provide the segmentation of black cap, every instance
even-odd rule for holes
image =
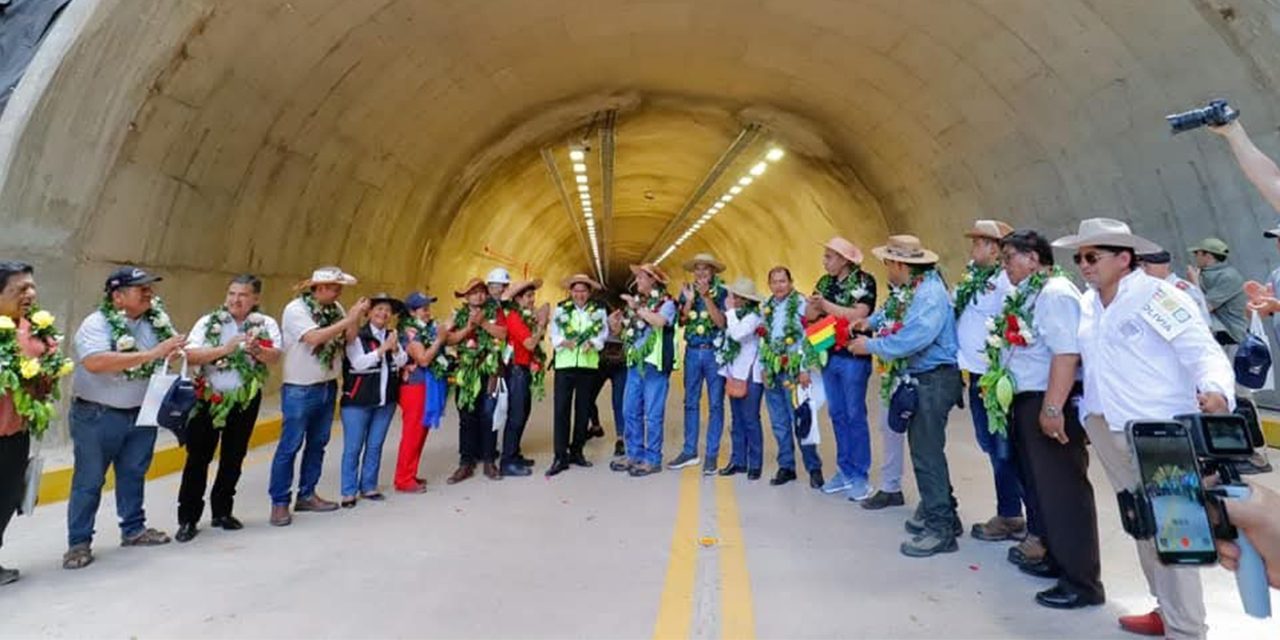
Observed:
[[[1154,252],[1156,253],[1143,254],[1138,256],[1140,262],[1150,264],[1166,264],[1170,263],[1172,259],[1171,254],[1167,251]]]
[[[111,292],[124,287],[138,286],[160,281],[164,278],[152,274],[134,266],[126,265],[119,268],[107,277],[104,290]]]

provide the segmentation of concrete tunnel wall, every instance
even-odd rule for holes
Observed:
[[[277,313],[293,284],[318,264],[339,263],[362,278],[361,292],[428,286],[440,293],[502,261],[553,281],[591,266],[537,152],[546,145],[562,163],[568,145],[602,108],[619,110],[614,211],[606,269],[614,282],[641,256],[746,121],[765,125],[760,144],[781,143],[789,156],[664,263],[671,270],[695,251],[711,250],[762,284],[768,266],[790,263],[804,289],[820,270],[815,244],[838,232],[869,248],[889,231],[915,233],[940,252],[953,273],[967,251],[957,234],[975,217],[996,217],[1062,234],[1083,217],[1104,214],[1129,219],[1138,231],[1176,250],[1210,233],[1231,242],[1247,276],[1261,276],[1275,261],[1274,250],[1256,234],[1275,217],[1238,173],[1223,143],[1205,132],[1170,138],[1160,116],[1222,94],[1234,100],[1264,151],[1278,152],[1274,98],[1280,59],[1274,3],[1263,0],[1064,0],[1048,3],[1025,0],[701,0],[572,2],[497,0],[77,0],[50,34],[0,122],[0,253],[36,263],[44,301],[70,329],[92,308],[111,264],[139,262],[168,276],[162,291],[183,326],[217,303],[227,276],[247,269],[267,276],[267,308]]]

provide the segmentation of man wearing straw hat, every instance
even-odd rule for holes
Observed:
[[[363,297],[349,310],[344,310],[338,301],[344,287],[357,284],[357,279],[336,266],[317,268],[310,278],[296,285],[298,296],[286,305],[281,318],[281,327],[283,350],[283,384],[281,393],[282,431],[272,464],[269,487],[272,504],[270,523],[277,527],[291,524],[290,501],[295,459],[299,450],[303,450],[294,511],[324,512],[337,510],[337,503],[322,499],[314,492],[323,468],[324,449],[329,440],[337,395],[337,380],[346,344],[355,338],[362,318],[371,305]]]
[[[937,254],[924,248],[914,235],[890,236],[886,245],[873,249],[873,254],[884,262],[886,272],[893,289],[886,304],[868,320],[858,322],[854,329],[870,326],[876,333],[873,339],[862,335],[850,342],[849,350],[855,354],[873,354],[884,364],[882,396],[887,398],[892,409],[910,410],[905,426],[921,503],[915,515],[905,526],[914,537],[900,546],[901,553],[913,558],[957,551],[958,520],[945,451],[947,418],[950,410],[961,398],[962,385],[956,359],[957,345],[953,307],[947,288],[936,268]],[[913,385],[917,396],[913,405],[909,400]],[[902,415],[898,410],[890,415],[892,427],[895,414]]]
[[[483,474],[491,480],[500,480],[502,476],[497,464],[497,437],[493,425],[498,380],[502,372],[502,355],[505,350],[508,330],[505,324],[505,316],[498,301],[492,298],[490,289],[479,278],[473,278],[455,292],[455,296],[466,301],[455,312],[447,342],[455,347],[458,357],[455,370],[456,396],[460,424],[459,439],[459,466],[447,480],[447,484],[455,484],[473,477],[477,464],[483,463]]]
[[[1140,269],[1135,255],[1159,252],[1160,246],[1133,234],[1125,223],[1104,217],[1081,221],[1078,233],[1056,240],[1052,246],[1075,250],[1075,260],[1090,288],[1082,299],[1079,339],[1083,370],[1084,392],[1080,410],[1090,442],[1115,490],[1127,490],[1142,482],[1124,429],[1133,420],[1170,420],[1174,415],[1199,412],[1218,413],[1230,411],[1234,402],[1234,375],[1230,362],[1200,318],[1192,300],[1173,285],[1146,275]],[[1136,541],[1141,567],[1159,607],[1146,615],[1121,617],[1120,626],[1136,634],[1200,638],[1206,634],[1204,598],[1199,573],[1195,568],[1174,568],[1160,564],[1153,540]]]
[[[635,280],[636,296],[624,294],[622,298],[628,307],[627,321],[623,333],[629,369],[624,398],[626,457],[610,463],[611,470],[628,473],[633,477],[647,476],[661,471],[665,408],[670,376],[675,367],[674,328],[677,312],[675,303],[666,292],[667,276],[656,264],[630,265]]]
[[[601,286],[585,274],[576,274],[564,280],[562,286],[570,292],[570,297],[557,305],[552,316],[550,332],[554,358],[555,375],[554,394],[554,460],[546,475],[553,476],[569,469],[571,464],[586,467],[593,466],[586,459],[583,451],[587,438],[587,428],[595,381],[608,331],[606,312],[590,298]]]
[[[682,452],[668,463],[669,468],[676,469],[699,464],[698,443],[700,426],[702,389],[704,381],[707,389],[709,410],[707,424],[706,461],[703,465],[704,475],[715,474],[724,418],[724,378],[718,375],[716,352],[723,341],[725,322],[724,307],[727,293],[718,276],[726,268],[709,253],[700,253],[684,263],[683,268],[695,276],[694,283],[685,285],[679,298],[680,313],[679,322],[684,328],[685,355],[684,370],[684,442]]]
[[[535,375],[545,363],[540,348],[549,317],[549,308],[545,304],[535,312],[536,291],[543,285],[540,279],[515,282],[503,292],[503,302],[512,306],[506,315],[507,339],[512,351],[511,363],[507,371],[506,379],[509,397],[507,418],[502,438],[500,469],[503,476],[528,476],[533,462],[521,455],[521,441],[532,407]]]
[[[863,252],[846,238],[834,237],[825,244],[822,260],[826,274],[819,281],[806,307],[806,319],[811,323],[829,315],[836,319],[836,346],[831,351],[822,372],[837,449],[837,471],[821,490],[828,495],[845,491],[849,500],[859,502],[872,496],[874,492],[868,480],[871,461],[870,435],[867,417],[866,390],[871,371],[871,357],[851,354],[846,348],[849,324],[868,317],[876,306],[876,283],[874,277],[861,269]]]

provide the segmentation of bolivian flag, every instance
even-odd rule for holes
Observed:
[[[806,328],[806,336],[811,345],[818,351],[825,351],[836,345],[837,340],[836,319],[834,316],[826,316],[825,318],[812,324]]]

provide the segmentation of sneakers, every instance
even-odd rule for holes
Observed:
[[[1121,628],[1132,633],[1149,636],[1165,636],[1165,626],[1161,615],[1157,610],[1144,615],[1124,616],[1120,617],[1118,621]]]
[[[704,463],[702,471],[702,476],[715,476],[718,472],[718,470],[714,459],[708,457],[708,460]]]
[[[656,464],[641,463],[633,465],[629,471],[629,475],[632,477],[642,477],[662,472],[662,465]]]
[[[929,557],[941,553],[950,553],[958,551],[958,544],[955,537],[948,536],[944,538],[939,537],[932,533],[924,533],[914,537],[912,540],[902,543],[899,551],[907,557],[922,558]]]
[[[907,519],[904,524],[904,528],[907,533],[914,535],[922,535],[927,531],[923,521],[918,512]],[[953,521],[952,526],[952,535],[957,538],[963,536],[963,525],[957,516]]]
[[[853,485],[854,481],[844,475],[842,471],[837,470],[836,474],[822,486],[821,491],[825,494],[833,494],[847,491]]]
[[[874,495],[867,499],[861,501],[860,505],[863,509],[872,510],[876,510],[905,505],[904,494],[900,491],[893,492],[877,491]]]
[[[1047,556],[1047,550],[1040,538],[1034,535],[1027,535],[1025,539],[1017,545],[1009,549],[1007,557],[1010,562],[1016,565],[1031,564],[1037,564],[1043,561]]]
[[[860,502],[878,494],[865,479],[855,479],[849,485],[847,491],[847,500],[854,502]],[[901,494],[899,493],[899,499],[901,502]]]
[[[668,462],[667,467],[670,469],[680,469],[698,464],[702,460],[695,454],[688,454],[683,452]]]
[[[974,524],[971,531],[971,536],[976,539],[984,541],[992,541],[1021,540],[1027,536],[1026,520],[1021,517],[1004,517],[996,515],[984,523]]]

